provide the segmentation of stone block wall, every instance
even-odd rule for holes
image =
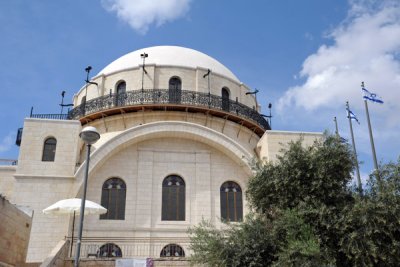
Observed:
[[[12,204],[0,194],[0,262],[0,266],[6,265],[16,266],[20,266],[24,264],[26,258],[28,245],[32,222],[32,215],[27,214],[16,206]]]

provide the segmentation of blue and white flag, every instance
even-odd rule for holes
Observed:
[[[350,120],[354,120],[359,124],[360,124],[357,117],[356,116],[351,110],[347,109],[348,113],[348,118],[352,119]]]
[[[384,103],[383,101],[377,94],[369,92],[366,88],[362,87],[362,90],[364,94],[363,98],[370,101],[377,103],[383,104]]]

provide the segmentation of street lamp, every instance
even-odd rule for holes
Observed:
[[[82,233],[84,217],[84,214],[86,198],[87,184],[89,167],[90,153],[91,145],[98,141],[100,137],[100,135],[96,128],[91,126],[87,126],[80,132],[79,136],[87,146],[86,164],[84,180],[83,192],[83,196],[81,200],[80,215],[80,219],[77,244],[76,250],[74,266],[77,267],[79,266],[80,251],[81,245]]]

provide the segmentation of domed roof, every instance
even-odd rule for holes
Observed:
[[[239,82],[238,78],[227,68],[222,64],[213,58],[205,54],[195,50],[177,46],[155,46],[134,51],[123,56],[115,60],[99,72],[97,76],[102,74],[107,75],[115,72],[140,66],[144,62],[140,55],[145,52],[148,56],[145,61],[146,65],[154,64],[158,66],[172,66],[196,68],[199,67],[206,69],[210,69],[212,72],[220,74],[233,80]]]

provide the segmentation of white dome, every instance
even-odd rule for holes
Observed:
[[[106,75],[123,70],[137,67],[143,64],[143,60],[140,55],[145,52],[149,55],[146,59],[145,64],[154,64],[158,66],[172,66],[196,68],[198,67],[211,70],[212,72],[217,73],[233,80],[239,82],[238,78],[227,68],[222,64],[213,58],[205,54],[195,50],[177,46],[156,46],[154,47],[149,47],[134,51],[119,58],[111,63],[99,72],[97,76],[102,74]]]

